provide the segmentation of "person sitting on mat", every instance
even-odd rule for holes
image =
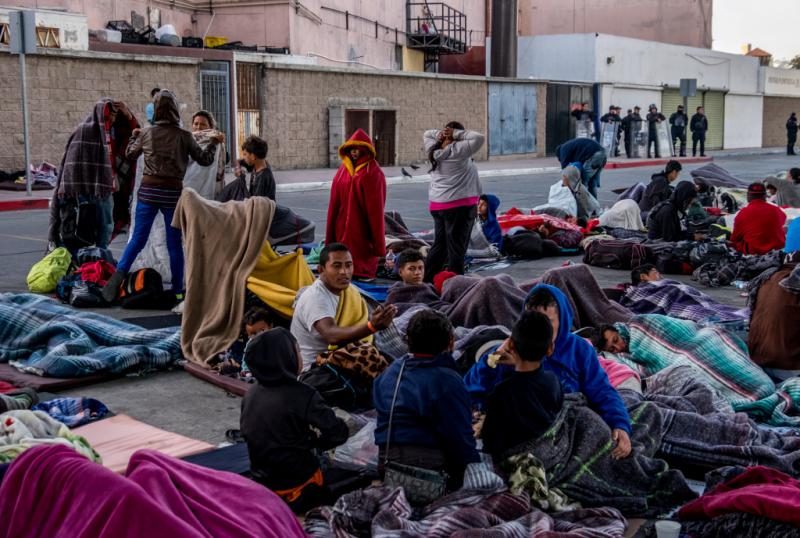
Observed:
[[[348,248],[340,243],[332,243],[321,249],[318,269],[320,278],[312,284],[300,290],[295,301],[293,318],[291,324],[291,332],[297,340],[303,360],[303,368],[307,369],[315,362],[318,355],[324,351],[358,341],[370,341],[375,333],[388,328],[391,324],[397,311],[395,306],[377,306],[370,316],[365,302],[358,290],[351,285],[354,269],[353,258]]]
[[[454,490],[461,486],[466,465],[480,461],[473,433],[469,396],[452,355],[454,340],[452,325],[445,315],[430,309],[425,309],[412,316],[409,322],[406,336],[409,349],[409,354],[394,362],[373,382],[373,400],[377,414],[375,442],[379,449],[379,473],[383,472],[386,462],[412,466],[447,474],[447,489]]]
[[[280,327],[259,333],[247,345],[245,359],[257,382],[245,395],[241,408],[240,428],[247,445],[253,479],[276,492],[295,511],[303,511],[333,499],[327,499],[326,478],[321,469],[315,450],[328,450],[343,444],[348,438],[348,428],[344,421],[337,417],[315,389],[297,380],[302,364],[296,340],[288,331]]]
[[[484,451],[490,453],[495,461],[501,461],[502,454],[522,443],[538,437],[551,427],[563,405],[563,392],[558,378],[553,372],[541,369],[542,360],[553,353],[553,328],[547,316],[541,312],[526,311],[514,327],[510,337],[494,353],[499,356],[498,364],[513,365],[514,371],[509,377],[499,383],[487,397],[486,414],[481,433],[484,444]]]

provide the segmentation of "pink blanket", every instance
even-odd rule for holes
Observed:
[[[292,537],[305,536],[299,523],[288,507],[271,491],[238,475],[206,469],[148,450],[139,451],[132,457],[124,478],[86,459],[67,447],[54,445],[31,448],[18,457],[6,474],[0,487],[0,538],[71,538],[145,536],[149,538]]]

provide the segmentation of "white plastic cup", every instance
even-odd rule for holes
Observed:
[[[681,529],[681,523],[674,521],[663,520],[656,522],[655,526],[658,538],[679,538]]]

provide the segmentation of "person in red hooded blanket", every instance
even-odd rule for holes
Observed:
[[[370,138],[362,129],[358,129],[338,150],[342,163],[332,183],[327,219],[326,236],[326,244],[343,243],[350,249],[354,264],[353,276],[364,279],[375,278],[379,257],[385,256],[384,210],[386,195],[386,183],[384,174],[376,160],[376,153]]]

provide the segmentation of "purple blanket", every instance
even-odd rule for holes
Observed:
[[[398,309],[400,316],[411,308],[420,305],[425,305],[436,310],[446,311],[450,305],[441,299],[434,286],[425,283],[417,285],[407,285],[401,282],[398,282],[391,286],[388,291],[385,304],[394,304]]]
[[[148,450],[138,451],[132,456],[125,477],[118,475],[63,446],[54,445],[30,448],[15,461],[5,475],[0,490],[0,537],[56,538],[137,536],[183,538],[263,537],[288,538],[305,536],[297,519],[280,498],[266,488],[235,474],[210,470]]]
[[[747,322],[750,316],[750,311],[747,307],[739,308],[719,303],[707,295],[693,287],[670,279],[664,279],[654,282],[645,282],[629,288],[619,302],[635,314],[659,314],[681,319],[699,322],[715,318],[715,321],[722,322],[740,321]]]
[[[478,278],[463,276],[452,277],[445,282],[441,299],[451,305],[446,312],[454,327],[474,328],[483,325],[501,325],[511,329],[520,316],[527,293],[519,287],[509,275],[502,274],[483,278]]]

